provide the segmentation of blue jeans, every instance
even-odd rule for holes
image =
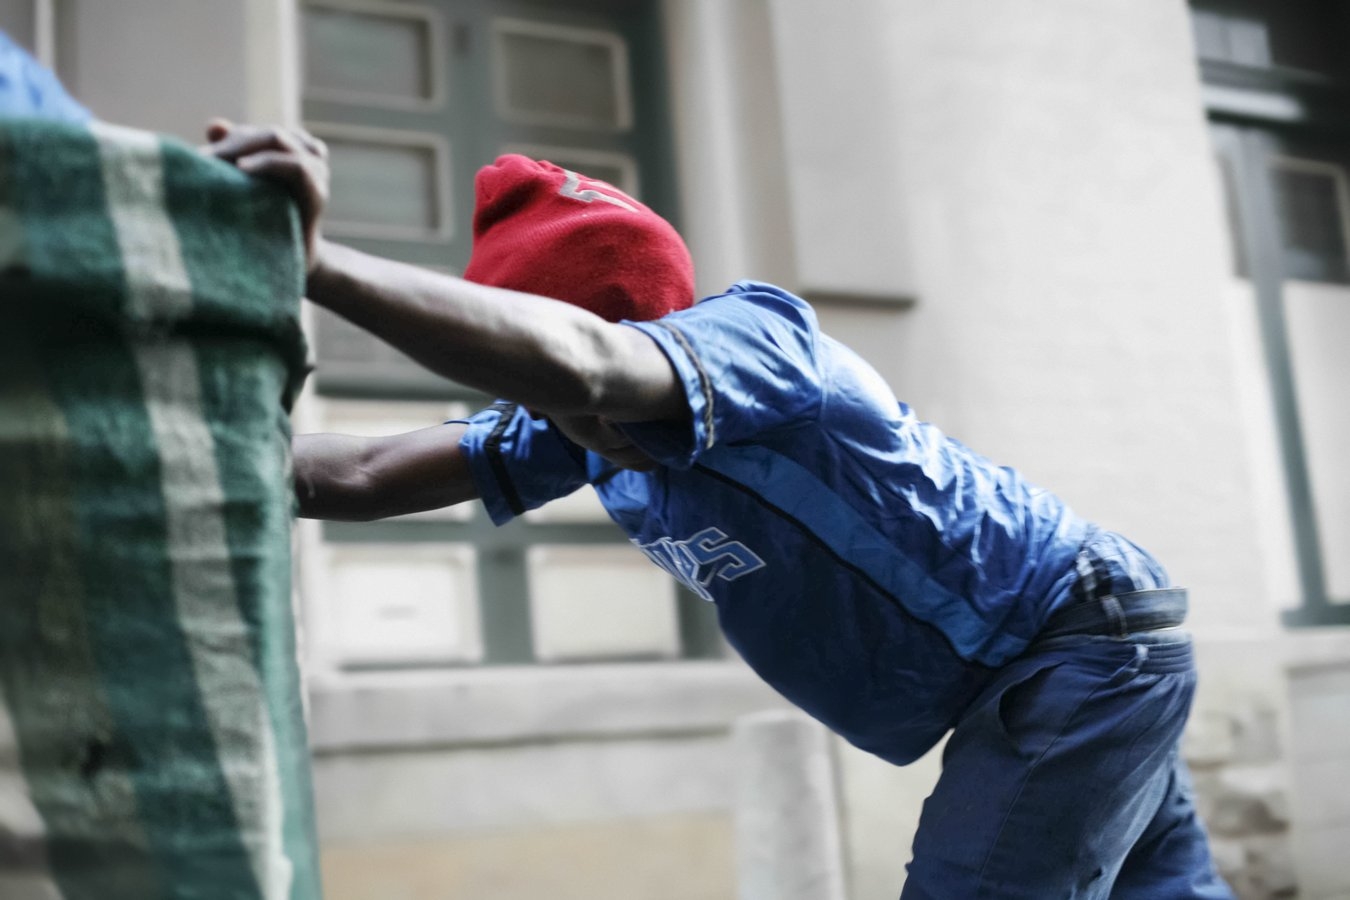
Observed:
[[[1179,753],[1179,743],[1197,680],[1189,634],[1174,629],[1130,632],[1116,603],[1102,611],[1075,609],[1066,627],[1052,628],[1029,651],[1000,670],[956,726],[944,751],[943,774],[924,806],[902,900],[966,900],[972,898],[1189,900],[1230,900],[1234,896],[1214,871],[1204,830],[1196,815],[1189,776]],[[1164,608],[1179,601],[1184,615],[1184,591],[1162,590],[1123,595],[1131,620],[1148,629],[1167,625]]]

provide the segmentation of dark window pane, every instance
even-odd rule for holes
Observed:
[[[629,114],[624,101],[622,81],[625,75],[619,55],[623,44],[607,35],[588,38],[560,30],[557,35],[500,22],[498,33],[498,70],[501,81],[499,95],[502,115],[519,121],[609,129],[626,127]]]
[[[445,224],[439,199],[443,188],[435,151],[432,146],[386,143],[332,136],[328,138],[332,179],[332,197],[328,212],[329,222],[346,226],[372,226],[378,229],[397,229],[410,233],[439,231]]]
[[[307,92],[313,95],[348,97],[352,99],[377,98],[405,101],[429,100],[433,95],[432,44],[429,20],[395,15],[385,15],[311,5],[304,10],[305,83]]]
[[[1295,279],[1342,282],[1350,280],[1348,276],[1342,201],[1339,193],[1342,176],[1339,169],[1308,167],[1288,163],[1277,165],[1272,173],[1284,253],[1285,276]]]
[[[1269,67],[1272,62],[1270,43],[1266,23],[1260,18],[1210,10],[1195,10],[1192,20],[1198,54],[1201,59],[1212,60],[1256,67]]]
[[[1261,3],[1268,16],[1271,52],[1274,63],[1279,66],[1319,73],[1336,77],[1344,76],[1347,70],[1343,51],[1346,28],[1350,21],[1344,0],[1281,0]]]
[[[1199,0],[1192,8],[1192,22],[1198,56],[1203,60],[1218,61],[1259,68],[1276,67],[1299,70],[1340,78],[1348,75],[1345,54],[1340,51],[1350,23],[1350,5],[1340,0],[1281,0],[1277,3],[1269,0]]]

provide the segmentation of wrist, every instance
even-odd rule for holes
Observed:
[[[322,237],[318,237],[310,261],[306,284],[306,296],[311,300],[323,306],[325,297],[329,294],[340,275],[341,268],[340,255],[341,247],[331,243]]]

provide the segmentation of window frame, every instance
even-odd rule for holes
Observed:
[[[452,173],[453,146],[451,139],[434,132],[355,125],[331,122],[307,121],[307,129],[316,136],[329,142],[345,140],[379,146],[426,149],[431,151],[435,211],[438,223],[435,228],[420,228],[412,226],[345,221],[328,216],[323,223],[326,233],[335,237],[439,243],[453,240],[459,234],[454,221],[455,200]]]
[[[1293,159],[1303,166],[1311,162],[1277,149],[1281,139],[1301,139],[1335,147],[1350,159],[1350,80],[1275,66],[1265,68],[1202,59],[1198,62],[1203,102],[1214,147],[1227,164],[1232,188],[1239,258],[1255,294],[1262,350],[1271,388],[1274,416],[1292,525],[1300,594],[1298,606],[1281,613],[1286,626],[1297,628],[1350,624],[1350,598],[1332,598],[1328,592],[1305,437],[1299,413],[1283,291],[1289,278],[1284,270],[1284,250],[1270,166]],[[1221,10],[1225,5],[1211,0],[1191,6],[1208,11]],[[1350,34],[1344,40],[1350,49]]]
[[[430,7],[412,6],[405,7],[376,0],[304,0],[304,7],[319,7],[379,17],[418,20],[425,24],[428,37],[428,77],[431,83],[431,94],[425,98],[410,98],[376,92],[349,91],[338,89],[313,88],[307,82],[306,50],[302,39],[300,51],[301,90],[305,99],[333,102],[357,106],[383,108],[416,112],[431,112],[445,108],[449,95],[447,68],[448,51],[445,22],[439,10]]]
[[[439,9],[446,58],[442,76],[452,81],[442,109],[343,104],[340,99],[307,92],[302,97],[306,124],[319,135],[350,134],[359,139],[392,131],[419,135],[431,131],[449,143],[450,192],[446,221],[461,227],[451,240],[418,243],[403,236],[356,236],[350,227],[329,231],[353,238],[357,248],[426,267],[451,271],[468,257],[468,211],[452,204],[473,198],[472,169],[502,153],[556,151],[571,160],[592,159],[621,168],[636,189],[639,180],[647,194],[643,201],[676,223],[673,165],[659,0],[617,4],[578,0],[564,4],[521,3],[514,0],[423,0],[417,5]],[[464,543],[476,547],[483,657],[477,664],[430,666],[435,671],[526,665],[542,669],[591,664],[540,662],[533,648],[526,555],[532,546],[627,544],[613,522],[527,516],[498,529],[476,504],[468,519],[419,515],[371,523],[324,522],[317,531],[320,542],[330,546],[351,543]],[[558,123],[526,124],[505,119],[496,106],[496,62],[490,56],[497,21],[520,19],[536,12],[553,22],[543,32],[612,36],[632,44],[623,48],[622,110],[627,115],[628,131]],[[326,361],[318,340],[317,399],[462,401],[484,408],[493,399],[423,371],[395,371],[390,365]],[[674,587],[680,650],[672,664],[726,659],[729,652],[717,626],[714,608],[681,586]],[[373,0],[303,0],[302,5],[369,7]],[[632,666],[657,666],[654,658]],[[316,657],[328,653],[316,643]]]
[[[621,35],[611,30],[558,24],[545,24],[505,14],[492,16],[490,40],[494,47],[491,77],[492,81],[491,93],[494,110],[503,121],[521,125],[548,128],[572,128],[589,131],[625,133],[631,131],[635,121],[632,85],[633,72],[626,42]],[[509,101],[504,41],[508,34],[545,39],[569,39],[581,43],[589,42],[609,47],[612,52],[613,69],[611,73],[615,87],[616,121],[611,124],[603,124],[566,114],[538,114],[513,108]]]

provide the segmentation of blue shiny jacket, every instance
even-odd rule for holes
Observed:
[[[635,442],[665,465],[651,474],[620,470],[570,444],[548,422],[506,405],[478,414],[464,440],[482,498],[496,523],[590,482],[613,519],[649,557],[706,599],[715,602],[725,636],[754,670],[789,699],[863,749],[902,765],[920,756],[951,727],[994,670],[1026,649],[1053,611],[1068,602],[1082,565],[1095,566],[1116,590],[1161,586],[1166,575],[1134,545],[1081,519],[1059,499],[917,419],[867,363],[820,331],[810,305],[770,285],[742,281],[726,293],[653,323],[629,323],[650,335],[669,357],[684,386],[693,417],[687,425],[643,424],[624,428]]]

